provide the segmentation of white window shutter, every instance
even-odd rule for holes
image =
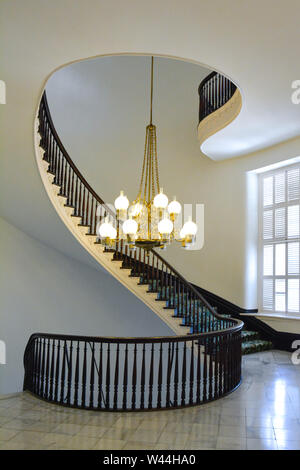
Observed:
[[[260,175],[261,188],[260,192],[261,242],[262,247],[260,257],[261,268],[260,289],[260,307],[265,311],[283,314],[291,314],[300,316],[300,164]]]

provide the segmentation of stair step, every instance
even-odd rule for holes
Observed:
[[[259,339],[259,333],[255,331],[243,330],[241,333],[242,341],[245,342],[250,341],[255,339]]]
[[[263,351],[269,350],[273,348],[272,342],[264,340],[261,340],[257,339],[259,340],[255,340],[244,342],[242,344],[242,354],[245,355]]]

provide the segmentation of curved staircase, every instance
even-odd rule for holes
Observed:
[[[121,240],[107,249],[102,246],[97,234],[99,225],[107,216],[117,230],[118,222],[113,212],[89,185],[66,151],[53,125],[46,96],[44,91],[35,124],[35,143],[37,163],[47,193],[58,214],[75,237],[102,266],[138,297],[174,331],[175,335],[161,338],[112,338],[90,337],[36,333],[29,339],[24,356],[25,375],[23,388],[48,401],[64,405],[90,409],[123,410],[166,408],[199,404],[222,397],[236,388],[241,381],[241,352],[246,340],[256,340],[256,333],[241,331],[244,323],[228,315],[220,315],[197,289],[186,280],[153,249],[147,252],[141,248],[130,250]]]

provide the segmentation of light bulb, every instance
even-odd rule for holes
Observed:
[[[123,230],[124,234],[129,235],[135,235],[138,229],[138,225],[136,221],[130,218],[123,223]]]
[[[169,214],[176,215],[180,214],[181,212],[181,204],[177,201],[175,197],[174,196],[174,200],[170,202],[170,204],[168,206],[168,210]]]
[[[187,236],[189,236],[194,237],[196,234],[198,229],[196,224],[189,218],[189,219],[184,225],[182,229],[181,228],[180,236],[183,235],[183,238]]]
[[[104,223],[101,224],[99,228],[99,234],[101,238],[117,238],[113,236],[116,232],[115,228],[113,227],[111,223],[109,223],[107,218],[106,218]]]
[[[158,230],[160,234],[164,235],[168,235],[172,232],[173,228],[173,224],[172,221],[166,218],[163,218],[158,224]]]
[[[161,187],[160,192],[160,193],[155,196],[153,202],[155,207],[159,209],[164,209],[167,207],[168,203],[168,197],[163,193],[163,189]]]
[[[114,203],[116,210],[118,210],[122,211],[127,210],[127,209],[129,205],[129,201],[127,197],[125,196],[123,191],[121,191],[120,194],[121,195],[117,197]]]

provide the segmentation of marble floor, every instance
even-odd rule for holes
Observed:
[[[274,350],[250,355],[243,358],[243,382],[239,389],[227,397],[206,405],[178,410],[126,413],[116,413],[98,412],[70,409],[45,403],[27,393],[0,400],[0,449],[133,449],[157,450],[162,449],[244,449],[288,450],[300,450],[300,365],[292,365],[291,354]]]

